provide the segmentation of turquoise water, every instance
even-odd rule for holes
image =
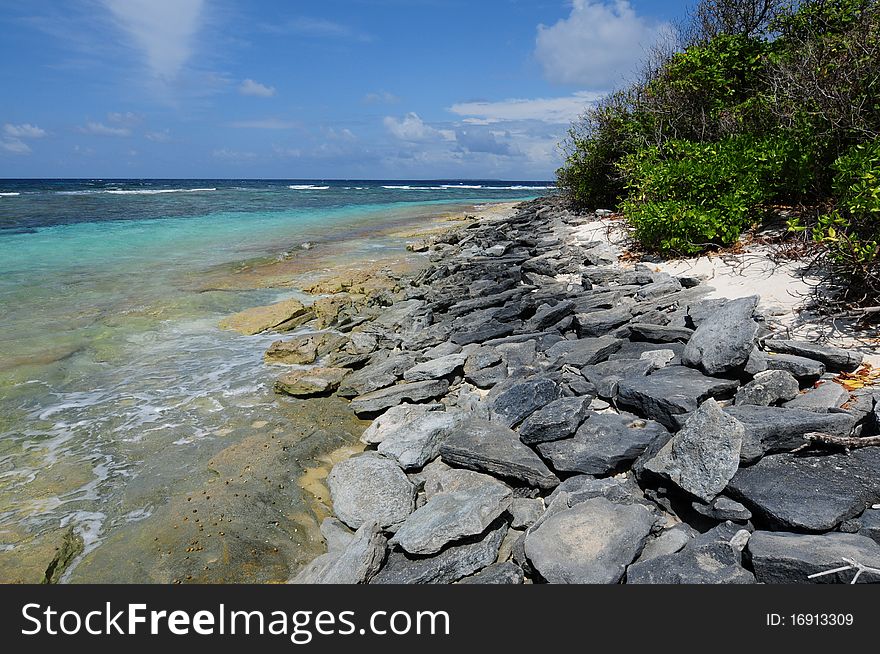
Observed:
[[[87,553],[101,546],[114,531],[149,517],[204,454],[260,423],[276,427],[284,422],[270,387],[272,375],[261,359],[273,336],[243,337],[216,329],[220,318],[243,308],[297,295],[298,291],[249,272],[275,260],[320,264],[335,257],[367,259],[400,244],[379,231],[427,219],[429,215],[491,201],[524,199],[545,192],[540,183],[371,182],[119,181],[0,181],[0,581],[11,578],[8,566],[21,565],[17,555],[51,533],[72,527],[84,540]]]

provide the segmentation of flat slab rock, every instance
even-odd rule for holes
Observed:
[[[405,426],[386,435],[378,445],[378,452],[397,461],[402,468],[407,471],[421,468],[439,455],[439,448],[442,443],[455,428],[462,414],[457,411],[429,411],[408,421]]]
[[[420,402],[435,399],[445,394],[449,388],[449,382],[445,380],[432,380],[427,381],[399,384],[357,397],[350,403],[353,410],[358,416],[375,414],[405,402]]]
[[[621,348],[623,341],[609,336],[604,336],[597,338],[586,338],[575,340],[564,340],[550,347],[546,352],[547,356],[551,361],[555,361],[557,366],[568,365],[579,368],[589,365],[593,365],[607,360],[610,356]]]
[[[333,503],[334,512],[340,520],[353,529],[357,529],[366,523],[374,521],[383,529],[399,526],[414,509],[415,489],[397,463],[383,456],[373,453],[366,453],[340,462],[333,467],[327,480]]]
[[[862,363],[864,356],[858,352],[806,342],[787,340],[769,340],[764,342],[765,349],[773,352],[809,358],[823,363],[830,372],[851,372],[857,370]]]
[[[730,482],[727,493],[747,506],[765,524],[775,529],[814,532],[830,531],[844,521],[862,513],[866,507],[880,501],[880,448],[866,448],[849,454],[802,455],[782,454],[766,456],[753,466],[740,469]]]
[[[571,437],[577,430],[588,414],[588,408],[591,401],[591,397],[567,397],[553,401],[529,416],[519,427],[519,437],[523,443],[532,444],[555,441]]]
[[[343,368],[312,368],[290,372],[281,376],[275,383],[275,392],[297,397],[312,397],[332,392],[337,389],[342,381],[350,371]]]
[[[694,411],[707,399],[729,397],[734,393],[739,385],[737,381],[706,376],[694,369],[681,366],[669,366],[646,377],[630,378],[624,379],[619,383],[618,400],[620,405],[644,417],[655,420],[672,429],[676,429],[678,425],[674,417]]]
[[[626,506],[614,504],[603,498],[594,498],[563,510],[541,522],[537,528],[529,531],[525,539],[525,553],[531,563],[541,576],[550,583],[591,584],[615,584],[622,578],[628,565],[639,555],[654,523],[655,517],[646,507],[636,504]]]
[[[532,487],[551,489],[559,484],[559,480],[547,467],[537,454],[520,441],[517,433],[500,424],[477,419],[471,419],[460,422],[455,432],[449,436],[440,447],[440,453],[443,461],[450,465],[462,467],[521,482]]]
[[[808,535],[792,533],[757,531],[752,536],[748,545],[748,549],[757,580],[762,583],[790,584],[825,583],[850,584],[855,575],[855,570],[809,579],[810,575],[836,569],[848,565],[843,559],[849,559],[866,566],[880,569],[880,546],[874,541],[861,535],[840,533],[830,533],[823,535]],[[863,573],[857,583],[880,583],[880,575]]]
[[[474,575],[461,580],[459,583],[463,584],[484,585],[518,585],[523,584],[524,578],[523,570],[519,566],[512,562],[505,562],[491,565]]]
[[[560,391],[558,384],[554,380],[547,378],[537,378],[516,383],[501,392],[492,399],[490,406],[493,421],[496,421],[508,427],[514,427],[527,418],[537,410],[548,405],[559,397]]]
[[[382,566],[386,555],[386,540],[379,527],[374,521],[363,525],[342,549],[319,556],[293,579],[291,583],[298,584],[346,584],[350,585],[368,583]]]
[[[404,380],[410,382],[414,382],[439,379],[445,378],[457,370],[463,367],[467,359],[467,355],[461,354],[450,354],[418,364],[404,373]]]
[[[578,473],[590,475],[606,475],[624,467],[642,455],[654,441],[668,435],[667,429],[657,422],[640,418],[632,414],[595,413],[591,411],[573,438],[539,444],[537,449],[556,471],[562,473]]]

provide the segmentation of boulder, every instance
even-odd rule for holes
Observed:
[[[244,335],[253,335],[281,327],[289,331],[307,322],[314,317],[313,311],[297,300],[289,299],[272,305],[252,308],[230,316],[221,321],[219,325],[220,329],[234,331]]]
[[[354,397],[372,392],[393,385],[403,376],[404,372],[413,366],[415,362],[414,357],[408,354],[392,355],[387,358],[373,362],[350,375],[346,381],[339,389],[339,395],[343,397]]]
[[[433,496],[426,503],[409,516],[390,541],[392,545],[398,545],[409,554],[420,555],[429,555],[437,553],[449,543],[481,534],[510,506],[513,496],[510,488],[498,482],[491,482],[474,488],[448,493],[440,493]]]
[[[367,584],[377,573],[385,560],[386,550],[386,540],[380,528],[374,521],[361,526],[344,548],[318,557],[294,578],[291,583],[298,584]]]
[[[719,496],[709,504],[704,504],[700,502],[693,502],[692,507],[696,512],[710,519],[720,521],[746,522],[752,519],[752,513],[742,504],[724,496]]]
[[[702,368],[707,374],[715,375],[742,368],[746,363],[753,348],[758,326],[752,316],[759,300],[756,296],[729,301],[702,322],[686,345],[682,359],[685,365]]]
[[[789,372],[778,370],[771,370],[756,374],[753,380],[739,389],[736,394],[735,403],[741,405],[769,406],[782,401],[792,400],[798,395],[800,388],[798,381]]]
[[[449,388],[449,382],[445,380],[432,380],[428,381],[399,384],[359,396],[352,400],[351,405],[353,411],[359,416],[374,414],[378,413],[407,401],[415,403],[435,399],[446,394]]]
[[[851,396],[848,390],[841,385],[832,381],[825,381],[819,383],[814,387],[798,395],[783,405],[787,408],[803,409],[809,411],[824,413],[841,408],[850,401]]]
[[[539,444],[538,451],[558,473],[578,473],[592,475],[606,475],[626,467],[644,453],[654,441],[667,435],[667,430],[658,422],[642,419],[632,414],[590,413],[573,438]]]
[[[628,504],[645,502],[645,498],[639,487],[630,476],[619,476],[602,478],[598,479],[587,475],[578,475],[565,480],[547,497],[545,503],[549,506],[563,493],[567,494],[569,506],[591,499],[602,497],[615,504]]]
[[[573,435],[586,417],[591,397],[566,397],[551,402],[531,415],[520,425],[519,436],[522,443],[533,444],[558,440],[567,438]]]
[[[525,540],[525,553],[532,565],[544,579],[551,583],[595,584],[615,584],[622,578],[628,565],[639,555],[654,523],[655,517],[646,507],[636,504],[626,506],[614,504],[603,498],[594,498],[563,510],[548,518],[527,533]]]
[[[766,350],[780,354],[794,355],[815,360],[823,363],[828,371],[835,372],[852,372],[858,369],[861,365],[864,357],[861,353],[834,347],[818,345],[813,343],[788,340],[768,340],[763,343]]]
[[[680,523],[665,529],[654,537],[648,539],[641,554],[634,564],[643,563],[659,557],[677,553],[690,543],[699,533],[691,527],[685,523]]]
[[[287,340],[274,342],[267,351],[264,357],[267,362],[294,365],[308,365],[314,363],[317,358],[343,346],[347,341],[346,337],[329,332],[319,332],[299,335]]]
[[[277,379],[274,386],[275,392],[298,397],[310,397],[327,394],[335,391],[346,376],[350,371],[344,368],[320,368],[320,367],[293,371],[282,376]]]
[[[454,429],[460,417],[460,411],[429,411],[406,422],[406,426],[386,435],[378,446],[378,452],[397,461],[402,468],[407,471],[421,468],[439,455],[439,448],[442,443]]]
[[[604,336],[597,338],[584,338],[576,340],[564,340],[550,347],[546,354],[550,361],[554,361],[556,366],[569,365],[577,368],[602,362],[608,359],[610,355],[620,349],[623,341],[609,336]]]
[[[632,314],[630,308],[626,306],[621,306],[610,309],[577,314],[576,321],[578,335],[582,338],[603,336],[628,322],[632,319]]]
[[[811,359],[806,358],[793,355],[775,354],[766,355],[766,365],[768,370],[778,370],[787,371],[802,383],[818,380],[826,371],[824,364]]]
[[[514,498],[508,510],[511,516],[511,527],[514,529],[524,529],[532,526],[541,516],[545,510],[545,504],[543,499],[539,498]]]
[[[714,399],[708,399],[692,414],[683,427],[660,451],[656,456],[645,464],[645,469],[667,479],[689,493],[706,502],[712,501],[727,485],[738,469],[744,431],[743,425],[733,417],[723,412]]]
[[[360,441],[369,445],[378,445],[388,438],[402,432],[407,432],[411,424],[418,421],[428,413],[445,411],[445,407],[440,403],[416,405],[405,403],[389,409],[384,413],[373,420],[372,424],[363,432]]]
[[[354,532],[349,529],[346,525],[336,518],[332,517],[327,517],[321,523],[320,530],[326,544],[328,552],[335,552],[344,549],[351,541],[354,536]]]
[[[866,507],[880,500],[880,448],[866,448],[849,454],[827,454],[815,456],[801,456],[790,454],[781,454],[766,456],[753,466],[739,470],[729,484],[727,493],[749,507],[762,524],[778,530],[813,532],[822,532],[831,530],[844,521],[862,513]]]
[[[598,395],[603,398],[612,399],[616,397],[620,380],[631,377],[644,377],[654,370],[654,366],[651,361],[640,359],[620,359],[583,367],[581,371],[582,375],[596,387]]]
[[[531,331],[542,331],[555,325],[572,313],[574,309],[574,302],[568,300],[564,300],[551,305],[549,304],[542,305],[524,327]]]
[[[811,575],[847,566],[847,559],[875,568],[880,569],[880,545],[868,538],[856,534],[830,533],[822,535],[809,535],[781,532],[756,531],[749,540],[748,549],[756,578],[760,583],[791,584],[828,583],[850,584],[856,573],[851,570],[809,579]],[[880,582],[877,574],[863,573],[858,580],[862,583],[876,583]]]
[[[445,464],[442,460],[438,459],[426,466],[421,474],[426,499],[430,500],[434,495],[441,493],[454,493],[464,490],[473,490],[492,483],[502,483],[492,476],[465,469],[453,468]]]
[[[619,405],[647,418],[655,420],[669,428],[676,429],[678,425],[674,417],[694,411],[707,399],[712,398],[718,399],[731,396],[739,385],[737,381],[706,376],[694,369],[681,366],[669,366],[646,377],[634,377],[621,380],[618,391],[618,401]]]
[[[336,516],[349,527],[357,529],[366,523],[375,521],[382,529],[396,528],[414,511],[415,489],[397,463],[383,456],[373,453],[366,453],[338,463],[332,468],[327,480]]]
[[[456,432],[447,437],[440,449],[441,458],[448,464],[515,480],[530,486],[546,489],[552,489],[560,482],[538,456],[527,446],[522,443],[515,432],[495,422],[489,422],[478,419],[462,420],[458,426]]]
[[[688,343],[695,332],[688,328],[674,326],[632,322],[628,326],[630,337],[634,340],[648,341],[654,343],[672,343],[677,342]]]
[[[555,381],[549,378],[536,378],[516,383],[501,392],[492,399],[490,406],[492,420],[509,427],[514,427],[524,420],[537,410],[556,400],[560,394],[559,386]]]
[[[403,378],[409,382],[414,382],[439,379],[447,377],[463,366],[468,356],[461,354],[452,354],[421,363],[406,371]]]

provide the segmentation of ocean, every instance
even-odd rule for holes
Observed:
[[[261,274],[278,262],[282,273],[351,260],[370,260],[402,245],[392,232],[444,213],[467,210],[484,203],[531,199],[552,189],[548,182],[444,181],[185,180],[0,180],[0,583],[42,575],[62,534],[75,533],[83,546],[61,580],[107,580],[113,565],[143,554],[120,551],[98,563],[94,554],[130,525],[150,519],[178,490],[205,458],[260,428],[283,429],[290,416],[281,411],[271,388],[272,374],[261,361],[264,350],[277,336],[242,337],[216,328],[221,318],[237,310],[300,295],[279,273]],[[92,556],[89,572],[76,577],[78,564]],[[156,581],[133,574],[119,579]]]

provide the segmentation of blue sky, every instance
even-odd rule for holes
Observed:
[[[384,178],[407,179],[452,178],[550,179],[560,160],[557,145],[572,117],[631,74],[646,48],[684,15],[688,2],[642,0],[341,0],[0,0],[0,177],[165,177]]]

